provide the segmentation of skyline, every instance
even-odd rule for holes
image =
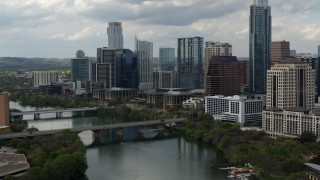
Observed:
[[[81,49],[89,56],[96,57],[96,48],[108,46],[107,30],[108,22],[113,21],[122,22],[124,41],[124,47],[133,50],[135,33],[140,40],[152,41],[154,45],[154,55],[158,58],[159,47],[170,47],[177,48],[177,38],[200,36],[204,37],[204,41],[215,41],[231,43],[233,47],[233,55],[240,57],[249,57],[249,21],[250,5],[254,2],[250,0],[219,0],[212,2],[205,0],[177,0],[169,1],[163,0],[159,1],[129,0],[108,1],[98,0],[57,0],[53,1],[43,0],[27,0],[23,2],[16,0],[1,2],[2,10],[0,18],[0,29],[1,43],[0,56],[59,58],[69,58],[74,57],[77,50]],[[283,40],[290,41],[291,49],[295,49],[299,53],[317,53],[317,47],[320,42],[320,25],[317,21],[320,17],[319,9],[320,3],[314,0],[302,3],[298,0],[287,2],[283,0],[268,0],[272,10],[272,41],[279,41]]]

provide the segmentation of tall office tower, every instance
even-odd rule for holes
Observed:
[[[79,49],[76,53],[76,58],[82,59],[85,58],[85,54],[84,51],[80,50]]]
[[[36,87],[36,88],[40,86],[41,85],[51,85],[49,84],[54,83],[58,81],[58,73],[55,71],[34,71],[33,73],[33,77],[34,87]]]
[[[267,109],[263,111],[262,120],[262,129],[269,135],[274,137],[281,136],[293,138],[297,138],[304,132],[310,132],[320,138],[320,117],[313,112],[315,103],[314,104],[315,88],[315,70],[311,68],[311,66],[298,60],[292,61],[290,62],[281,62],[275,65],[268,71],[267,96]]]
[[[157,70],[153,72],[153,87],[154,89],[169,88],[176,88],[176,72],[175,70],[167,71],[159,70]]]
[[[182,88],[193,89],[199,89],[203,88],[204,73],[203,70],[203,38],[201,37],[192,37],[188,38],[178,38],[178,47],[177,51],[178,65],[178,87]]]
[[[170,71],[174,69],[175,65],[175,48],[171,48],[161,47],[159,50],[159,64],[160,68],[158,69],[165,71]]]
[[[208,96],[221,95],[227,96],[238,95],[241,93],[241,87],[245,85],[247,80],[246,76],[247,74],[247,70],[248,66],[246,61],[238,61],[235,56],[213,56],[210,63],[206,79],[206,93]]]
[[[285,60],[290,57],[290,42],[286,41],[275,41],[271,43],[271,55],[270,64],[271,66],[275,64],[284,60]]]
[[[152,89],[153,85],[152,78],[152,71],[153,51],[153,43],[151,42],[146,41],[142,41],[136,38],[135,36],[135,52],[137,55],[138,60],[139,80],[139,89],[143,90],[148,89]]]
[[[305,63],[312,67],[316,72],[316,77],[315,75],[316,81],[316,96],[319,96],[320,94],[320,65],[319,58],[317,56],[310,53],[300,53],[296,54],[296,59],[300,60],[300,61]]]
[[[102,48],[98,48],[97,51],[96,79],[96,82],[105,82],[107,88],[117,87],[126,88],[138,88],[138,74],[137,59],[137,55],[130,50],[126,49],[116,49]]]
[[[80,81],[83,83],[87,82],[92,80],[92,64],[90,59],[85,57],[85,53],[81,50],[78,50],[76,54],[76,58],[75,59],[71,59],[71,80],[74,81]]]
[[[107,29],[108,39],[108,48],[115,49],[123,49],[123,38],[121,22],[109,22],[109,25]]]
[[[232,45],[228,43],[213,42],[209,41],[205,43],[205,57],[204,79],[204,85],[206,90],[206,78],[208,71],[208,69],[212,56],[232,56]]]
[[[267,77],[267,109],[274,108],[279,108],[283,110],[287,110],[292,108],[299,107],[309,110],[314,110],[315,88],[315,70],[307,64],[304,63],[298,60],[287,60],[274,65],[268,72]]]
[[[9,126],[9,94],[7,93],[0,93],[0,127],[3,126]]]
[[[296,57],[296,53],[297,55],[296,51],[297,50],[290,50],[290,57]]]
[[[250,34],[249,41],[249,48],[250,70],[250,86],[251,92],[256,93],[266,93],[266,79],[267,71],[270,66],[270,57],[271,35],[271,8],[268,4],[268,0],[254,0],[254,4],[250,6],[250,19],[249,36]]]
[[[127,88],[131,88],[138,89],[139,87],[139,74],[138,67],[137,54],[128,49],[120,49],[116,50],[116,72],[117,70],[116,77],[116,87]]]

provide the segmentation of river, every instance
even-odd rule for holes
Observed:
[[[107,131],[103,133],[100,138],[100,142],[95,145],[89,145],[94,141],[94,137],[91,131],[82,132],[79,135],[83,141],[87,145],[87,153],[86,155],[88,164],[87,177],[91,180],[222,180],[226,179],[227,173],[218,169],[225,166],[225,161],[220,153],[217,152],[215,148],[205,146],[189,141],[182,137],[174,137],[154,140],[130,141],[137,136],[137,129],[132,128],[124,132],[125,137],[123,142],[112,142],[112,132]],[[116,120],[108,119],[102,120],[96,117],[71,118],[71,113],[64,115],[65,119],[54,119],[56,114],[48,114],[41,116],[42,120],[33,121],[33,116],[23,118],[28,120],[29,127],[35,127],[40,130],[59,129],[64,129],[72,127],[89,126],[100,124],[114,123]],[[10,102],[10,107],[24,111],[31,111],[52,108],[45,108],[23,107],[17,102]],[[153,131],[143,133],[146,138],[156,135]]]

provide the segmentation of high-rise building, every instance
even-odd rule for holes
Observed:
[[[208,71],[208,69],[212,56],[232,56],[232,45],[228,43],[213,42],[209,41],[205,43],[205,50],[204,72],[204,85],[206,90],[206,78]]]
[[[106,87],[109,88],[117,87],[126,88],[138,88],[138,81],[139,83],[138,74],[137,59],[137,55],[128,49],[116,49],[102,48],[98,48],[97,51],[96,79],[96,82],[106,82]]]
[[[290,50],[290,57],[296,57],[296,53],[297,55],[296,51],[297,50]]]
[[[154,89],[169,88],[176,88],[176,72],[175,70],[167,71],[159,70],[157,70],[153,72],[153,87]]]
[[[203,38],[201,37],[192,37],[188,38],[178,38],[178,47],[177,51],[178,65],[178,87],[182,88],[193,89],[202,89],[203,87],[204,74],[203,65]]]
[[[265,93],[266,89],[266,79],[267,71],[270,66],[270,57],[271,35],[271,8],[268,4],[268,0],[254,0],[254,4],[250,6],[250,19],[249,36],[250,34],[249,41],[249,48],[250,70],[250,86],[251,92],[256,93]]]
[[[271,66],[275,64],[284,60],[285,60],[290,57],[290,42],[286,41],[275,41],[271,43],[271,55],[270,64]]]
[[[74,83],[76,81],[80,81],[83,83],[87,82],[92,80],[92,64],[90,59],[85,57],[85,53],[81,50],[80,50],[76,52],[76,57],[75,59],[71,59],[71,79]]]
[[[274,65],[268,72],[267,79],[267,98],[266,109],[275,108],[279,108],[283,110],[287,110],[292,108],[299,107],[309,110],[314,110],[315,90],[315,70],[307,64],[297,60],[287,60]]]
[[[0,93],[0,127],[3,126],[9,126],[9,94],[7,93]]]
[[[143,90],[148,89],[152,89],[153,85],[152,76],[152,72],[153,50],[153,43],[151,42],[138,40],[136,36],[135,41],[135,52],[137,55],[138,62],[139,78],[139,89]]]
[[[262,129],[269,135],[273,137],[282,136],[292,138],[296,138],[304,132],[312,132],[316,137],[320,138],[320,117],[313,112],[314,107],[315,85],[315,70],[307,64],[298,60],[292,60],[287,62],[282,62],[273,66],[268,72],[267,95],[267,109],[263,111],[262,120]]]
[[[307,64],[313,68],[316,72],[315,78],[316,86],[316,96],[320,96],[320,65],[319,58],[317,56],[310,53],[299,53],[297,54],[296,55],[296,59],[297,59]]]
[[[174,69],[175,67],[175,48],[163,47],[162,46],[159,50],[159,69],[165,71],[170,71]]]
[[[54,83],[58,81],[58,73],[55,71],[34,71],[33,74],[33,83],[35,88],[36,86],[36,88],[40,86],[41,85],[51,85],[49,84]]]
[[[121,22],[109,22],[109,25],[107,29],[108,39],[108,48],[115,49],[123,49],[123,38]]]
[[[245,61],[238,61],[235,56],[213,56],[210,63],[206,79],[206,94],[210,96],[219,95],[230,96],[235,95],[239,95],[243,86],[247,84],[247,80],[246,76],[247,76],[248,63]]]

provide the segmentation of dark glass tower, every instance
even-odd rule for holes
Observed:
[[[201,37],[192,37],[190,38],[178,38],[178,47],[177,51],[178,59],[178,83],[180,88],[193,89],[199,89],[203,88],[203,74],[204,76],[203,69],[203,38]]]
[[[266,79],[267,71],[270,67],[270,58],[271,36],[271,8],[268,4],[268,0],[254,0],[254,4],[250,6],[250,20],[249,35],[250,33],[249,42],[249,46],[250,70],[250,85],[252,93],[266,93]]]

